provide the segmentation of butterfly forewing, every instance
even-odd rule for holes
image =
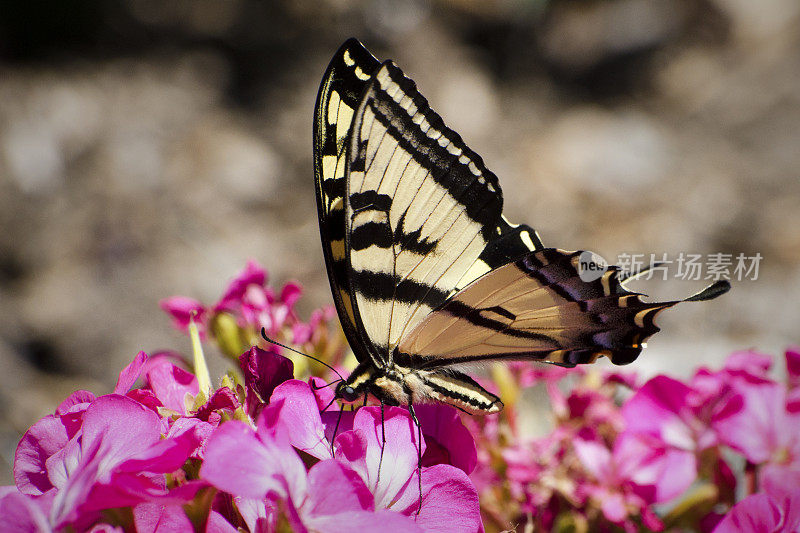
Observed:
[[[354,119],[347,171],[346,234],[352,289],[364,334],[380,353],[389,353],[405,332],[410,330],[458,289],[491,269],[503,254],[517,255],[536,248],[538,241],[530,227],[515,229],[502,218],[502,198],[497,179],[453,131],[445,127],[440,117],[432,111],[413,83],[392,62],[386,62],[378,69],[365,92]],[[502,248],[489,244],[501,238],[515,245]]]

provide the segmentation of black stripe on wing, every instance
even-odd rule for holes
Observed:
[[[432,307],[434,302],[440,302],[446,299],[448,293],[433,287],[408,278],[401,278],[396,275],[381,272],[367,271],[351,271],[353,284],[366,299],[378,301],[384,301],[393,300],[397,302],[414,303],[423,303]],[[417,296],[421,293],[425,293],[425,297],[421,299]]]
[[[493,237],[502,211],[502,197],[496,176],[485,168],[481,159],[466,147],[458,134],[446,128],[441,118],[430,109],[426,99],[417,92],[415,83],[404,76],[398,81],[397,76],[403,73],[392,64],[386,63],[393,80],[399,84],[405,93],[414,92],[413,100],[418,109],[418,113],[423,113],[428,120],[431,129],[442,132],[442,136],[454,143],[475,167],[459,162],[459,155],[450,154],[437,140],[430,138],[398,103],[377,86],[378,94],[383,93],[386,97],[370,99],[369,105],[376,118],[386,129],[388,135],[395,139],[400,148],[408,152],[419,165],[430,170],[432,178],[463,206],[470,218],[483,225],[482,231],[486,241]],[[364,165],[365,150],[359,150],[359,157],[353,160],[353,166]]]

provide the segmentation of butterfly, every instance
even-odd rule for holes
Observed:
[[[441,402],[471,414],[500,412],[504,404],[464,372],[476,364],[499,361],[539,361],[568,367],[591,362],[604,355],[619,366],[636,360],[648,338],[659,330],[654,321],[659,312],[679,302],[644,302],[641,294],[626,290],[620,268],[613,266],[587,282],[580,269],[583,253],[545,247],[533,227],[512,224],[502,215],[503,199],[497,177],[429,105],[416,86],[392,61],[379,62],[358,40],[350,39],[336,52],[322,80],[315,109],[314,148],[316,193],[322,244],[331,288],[342,327],[359,365],[336,386],[336,397],[348,403],[374,396],[384,405],[406,405],[414,418],[414,404]],[[722,279],[684,301],[709,300],[727,291],[731,285]]]

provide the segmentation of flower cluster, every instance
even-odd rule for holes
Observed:
[[[197,326],[201,338],[212,341],[219,347],[223,354],[235,361],[242,352],[261,341],[260,333],[262,329],[274,340],[297,345],[310,352],[318,354],[334,364],[340,363],[345,353],[344,339],[334,319],[336,315],[335,309],[331,306],[313,311],[308,322],[301,321],[294,307],[302,294],[302,288],[297,282],[288,282],[279,291],[269,285],[267,271],[254,261],[249,261],[243,270],[230,284],[217,303],[207,306],[193,298],[178,296],[167,298],[161,301],[161,308],[171,316],[174,324],[179,329],[187,331],[191,322]],[[304,369],[308,360],[294,359],[295,363]]]
[[[786,380],[771,378],[772,358],[755,352],[734,353],[721,371],[701,368],[687,381],[659,375],[641,384],[632,373],[604,373],[594,368],[567,369],[518,363],[496,366],[484,384],[502,396],[507,406],[499,416],[471,417],[443,405],[418,405],[420,432],[405,408],[369,406],[345,411],[335,400],[331,384],[314,375],[325,370],[260,339],[261,327],[273,339],[290,344],[342,369],[348,366],[343,335],[335,325],[333,309],[316,310],[303,322],[294,308],[302,289],[292,282],[277,291],[268,285],[266,271],[251,261],[214,306],[179,296],[162,301],[162,308],[193,338],[194,364],[175,353],[139,354],[121,373],[112,393],[100,396],[78,390],[24,433],[15,454],[13,487],[0,487],[0,521],[8,531],[86,531],[333,532],[358,530],[467,532],[519,530],[564,531],[797,531],[800,527],[800,350],[786,351]],[[236,364],[213,388],[202,354],[201,336]],[[529,413],[537,411],[550,425],[531,429]]]
[[[419,410],[422,438],[418,440],[416,427],[406,409],[369,407],[342,412],[320,379],[296,380],[294,364],[274,349],[250,348],[238,357],[239,374],[226,375],[217,389],[211,389],[201,367],[190,373],[176,354],[139,355],[123,370],[112,393],[98,397],[87,391],[77,391],[25,433],[16,451],[14,469],[15,486],[0,488],[0,516],[6,529],[22,531],[261,531],[329,532],[355,528],[390,532],[447,531],[479,532],[481,525],[477,492],[468,475],[477,463],[474,441],[454,410],[445,406],[427,406]],[[269,295],[262,270],[252,263],[232,284],[223,300],[241,335],[270,321],[270,334],[278,336],[286,326],[305,344],[324,346],[324,312],[316,313],[310,324],[302,325],[291,309],[296,297],[260,298],[252,295]],[[188,306],[208,332],[223,304],[207,309],[198,303]],[[177,320],[176,299],[166,306]]]
[[[236,531],[237,526],[259,531],[338,531],[346,525],[390,531],[478,531],[480,524],[477,493],[467,474],[475,464],[474,442],[451,408],[433,407],[422,411],[424,441],[416,441],[416,430],[407,410],[388,408],[382,419],[379,407],[367,407],[354,412],[320,412],[331,392],[292,378],[292,362],[278,354],[254,347],[240,357],[245,385],[224,384],[199,404],[198,380],[165,357],[148,357],[141,352],[122,373],[114,393],[98,397],[84,390],[75,393],[26,432],[16,452],[14,471],[16,486],[3,489],[0,510],[5,523],[24,531],[110,529]],[[418,471],[418,447],[431,459]],[[426,448],[427,439],[442,452],[433,457]],[[130,388],[141,377],[142,388]]]
[[[545,436],[529,437],[519,428],[520,407],[512,402],[498,418],[475,419],[470,423],[478,437],[479,465],[474,476],[480,492],[486,530],[505,530],[516,524],[530,524],[541,530],[611,531],[618,527],[626,531],[654,530],[729,531],[796,531],[800,524],[800,351],[786,351],[787,380],[780,383],[769,376],[773,358],[754,352],[733,353],[722,370],[699,369],[685,382],[661,374],[640,385],[632,374],[603,374],[596,370],[533,369],[526,365],[514,365],[509,372],[494,376],[501,389],[514,390],[522,385],[539,382],[547,394],[555,422]],[[736,492],[750,495],[736,505]]]

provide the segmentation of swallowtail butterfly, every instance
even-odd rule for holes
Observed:
[[[635,361],[648,337],[659,331],[653,319],[662,310],[679,302],[647,302],[624,288],[620,270],[612,265],[594,281],[583,281],[579,271],[580,253],[545,247],[531,226],[510,224],[502,214],[503,199],[497,177],[428,104],[415,85],[392,61],[379,62],[356,39],[350,39],[336,52],[323,78],[315,110],[314,148],[317,203],[323,249],[334,300],[345,333],[359,363],[349,377],[337,385],[336,396],[350,403],[373,395],[384,404],[409,406],[412,416],[415,403],[443,402],[470,413],[493,413],[502,409],[502,402],[462,371],[471,364],[490,361],[531,360],[566,366],[593,362],[602,355],[619,365]],[[719,281],[686,300],[707,300],[728,291],[728,281]]]

